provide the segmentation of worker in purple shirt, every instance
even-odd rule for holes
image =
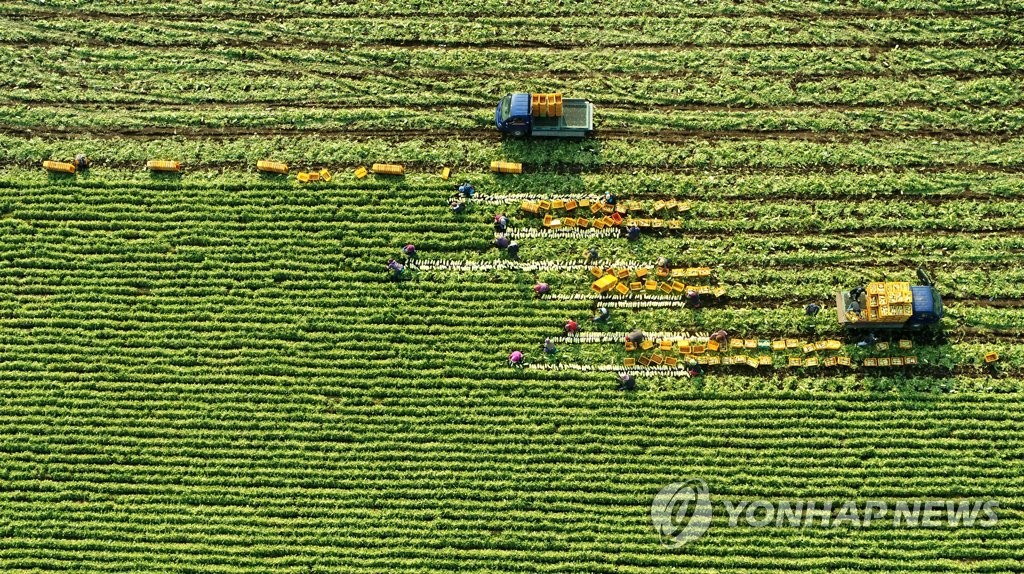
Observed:
[[[546,294],[548,294],[550,290],[550,286],[546,283],[540,282],[542,283],[537,283],[534,287],[535,297],[539,298]]]
[[[404,266],[393,259],[389,259],[387,264],[387,268],[392,272],[391,279],[395,281],[399,280],[403,274],[405,269]]]

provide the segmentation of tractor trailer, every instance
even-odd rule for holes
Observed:
[[[515,137],[548,137],[581,138],[593,135],[593,104],[583,99],[563,99],[561,93],[512,93],[501,99],[495,110],[495,123],[498,130],[503,133]]]

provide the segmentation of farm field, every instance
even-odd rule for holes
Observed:
[[[728,2],[363,2],[11,2],[0,4],[0,55],[13,69],[0,78],[0,571],[7,572],[726,572],[1021,572],[1024,558],[1024,1]],[[998,501],[998,521],[984,526],[730,524],[726,504],[735,500],[802,501]],[[915,281],[919,266],[934,277],[946,310],[938,334],[882,336],[891,348],[863,347],[837,323],[835,292],[872,281]],[[559,92],[594,102],[597,135],[580,142],[503,139],[494,126],[494,103],[518,92]],[[622,228],[552,227],[520,206],[546,200],[599,201],[607,192],[664,222],[628,242]],[[706,534],[680,547],[667,547],[652,523],[652,501],[663,486],[693,478],[707,482],[714,514]],[[681,269],[708,269],[682,281],[706,290],[703,307],[684,306],[678,290],[602,298],[591,291],[592,267],[651,271],[663,255]],[[676,343],[701,347],[720,328],[745,345],[701,353],[702,376],[659,364],[635,365],[636,390],[616,390],[625,362],[651,356],[622,346],[634,328],[671,343],[664,356],[687,362]],[[401,282],[389,282],[384,263],[412,242],[420,256]],[[502,211],[511,217],[507,236],[522,244],[517,260],[494,248],[493,217]],[[46,173],[41,160],[68,160],[87,153],[93,165],[73,175]],[[356,178],[353,170],[376,163],[403,164],[405,176]],[[465,214],[453,214],[448,203],[463,180],[477,187]],[[256,161],[288,162],[289,176],[258,174]],[[330,182],[299,184],[295,172],[326,168]],[[147,172],[152,159],[181,161],[181,174]],[[521,175],[491,174],[491,161],[522,162]],[[581,337],[562,337],[567,319],[580,321]],[[607,325],[589,320],[601,304],[612,311]],[[526,353],[525,368],[508,366],[514,349]],[[540,349],[547,336],[559,347],[554,359]],[[536,282],[549,283],[551,295],[534,298]],[[583,260],[592,246],[601,253],[599,266]]]

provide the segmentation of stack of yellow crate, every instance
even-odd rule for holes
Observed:
[[[872,322],[899,322],[906,321],[913,313],[912,296],[909,282],[873,282],[866,286],[867,310],[867,321]]]

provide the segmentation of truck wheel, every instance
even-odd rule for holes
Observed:
[[[521,130],[515,130],[511,132],[512,137],[518,137],[516,138],[522,137],[525,135],[525,131]]]

